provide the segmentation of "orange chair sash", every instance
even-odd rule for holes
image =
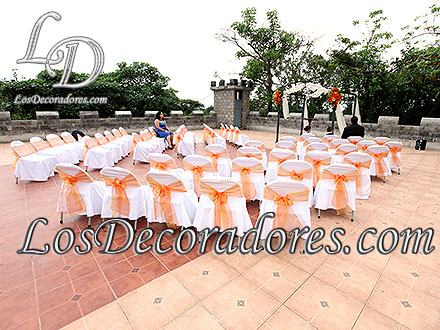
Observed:
[[[124,217],[129,217],[130,211],[130,205],[126,191],[126,187],[136,187],[141,186],[139,182],[134,176],[130,174],[125,177],[121,179],[117,178],[113,179],[107,176],[101,174],[106,186],[112,186],[112,199],[111,203],[112,217],[115,214]]]
[[[151,168],[153,168],[159,170],[167,171],[169,169],[177,169],[177,167],[174,161],[175,160],[170,159],[166,161],[162,162],[159,162],[152,159],[149,160]]]
[[[357,170],[358,174],[356,178],[356,191],[358,195],[362,195],[362,184],[363,186],[362,179],[362,168],[364,168],[369,169],[371,164],[371,160],[369,160],[362,162],[353,162],[352,160],[344,158],[343,163],[355,166]]]
[[[65,143],[62,139],[57,136],[58,137],[53,137],[47,140],[52,147],[61,146],[65,144]]]
[[[304,160],[312,164],[313,168],[313,183],[315,188],[321,176],[321,166],[326,166],[331,164],[331,157],[329,157],[322,159],[314,159],[307,154],[304,156]]]
[[[278,162],[278,166],[282,163],[287,160],[294,159],[296,159],[296,155],[294,154],[286,156],[288,157],[282,158],[281,158],[272,153],[270,154],[269,155],[269,162]]]
[[[95,138],[97,139],[95,140],[97,140],[99,145],[104,145],[108,143],[109,141],[103,136],[99,136]]]
[[[401,167],[401,161],[397,153],[402,151],[402,146],[390,146],[389,149],[391,153],[391,164],[399,168]]]
[[[288,177],[293,180],[300,181],[304,179],[311,179],[312,177],[312,172],[313,172],[312,168],[309,168],[302,171],[297,172],[295,171],[289,171],[281,166],[278,169],[278,176],[283,177]]]
[[[200,182],[200,186],[201,194],[208,195],[210,199],[215,205],[214,212],[214,226],[218,227],[222,229],[226,229],[234,227],[234,223],[232,215],[230,208],[228,204],[228,197],[232,197],[243,198],[242,190],[239,184],[236,184],[224,191],[220,192],[203,182]]]
[[[244,197],[248,200],[253,200],[256,195],[256,190],[255,185],[250,177],[250,173],[254,173],[261,174],[264,172],[262,164],[256,164],[252,166],[248,167],[244,167],[240,166],[233,162],[232,167],[232,172],[239,172],[242,186],[243,193]]]
[[[68,143],[72,143],[77,142],[74,137],[70,134],[65,134],[67,135],[62,136],[62,138],[64,141],[64,142]]]
[[[321,176],[321,180],[333,180],[336,185],[333,195],[332,199],[332,203],[338,212],[338,214],[345,213],[347,209],[348,205],[348,194],[346,188],[345,183],[351,181],[355,181],[358,174],[357,168],[354,170],[343,175],[333,173],[326,169],[325,168]]]
[[[214,153],[208,150],[205,151],[206,154],[211,158],[214,171],[218,172],[218,158],[229,158],[229,154],[227,150],[225,149],[217,153]]]
[[[73,176],[69,175],[58,169],[56,169],[63,183],[62,188],[60,195],[64,196],[66,202],[67,212],[69,215],[73,216],[86,211],[86,206],[77,186],[77,182],[94,182],[88,175],[81,171],[79,171]]]
[[[283,228],[289,231],[295,228],[303,228],[303,226],[299,220],[292,207],[295,202],[303,202],[307,201],[309,196],[309,192],[308,188],[301,191],[291,193],[284,195],[277,194],[275,191],[268,186],[266,186],[264,190],[264,199],[273,200],[277,207],[275,213],[275,217],[273,223],[272,229],[279,228]]]
[[[117,130],[116,130],[112,132],[115,137],[118,138],[122,137],[122,134]]]
[[[214,172],[213,168],[211,163],[207,163],[201,166],[197,165],[190,164],[190,163],[184,160],[183,161],[184,169],[192,172],[193,178],[194,190],[198,197],[200,194],[199,182],[203,175],[203,172]]]
[[[158,204],[160,204],[162,215],[165,219],[168,226],[174,226],[178,224],[176,213],[171,200],[171,191],[180,192],[185,192],[187,191],[184,185],[180,180],[172,183],[168,185],[163,185],[159,183],[152,178],[147,174],[147,180],[149,184],[152,189],[154,196],[154,201],[155,215],[156,219],[158,216],[157,214]]]
[[[376,171],[376,175],[381,178],[385,178],[386,166],[384,158],[387,156],[387,153],[378,153],[378,154],[371,152],[367,152],[368,154],[374,158],[375,165]]]
[[[111,133],[107,133],[106,135],[105,133],[105,137],[110,141],[116,140],[115,139],[115,138]]]
[[[27,156],[35,152],[35,151],[31,146],[27,144],[22,144],[24,145],[11,146],[12,150],[15,157],[15,159],[12,165],[12,169],[15,170],[16,165],[19,159],[19,158]]]
[[[50,146],[46,141],[42,140],[37,140],[31,143],[34,148],[38,151],[44,150],[50,148]]]
[[[340,150],[342,149],[337,149],[335,153],[335,155],[342,155],[344,156],[352,152],[355,152],[355,150],[348,151]]]
[[[263,158],[262,153],[253,154],[251,153],[244,153],[240,151],[237,151],[237,157],[244,157],[251,158],[255,158],[261,161]]]
[[[180,135],[181,134],[176,132],[176,134],[174,134],[175,138],[176,149],[177,151],[180,143],[183,139]]]

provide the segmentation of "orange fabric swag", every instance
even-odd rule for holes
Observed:
[[[250,176],[250,173],[264,173],[263,168],[261,164],[256,164],[252,166],[248,167],[242,167],[234,163],[232,165],[232,171],[237,172],[239,172],[240,175],[243,192],[243,194],[246,199],[247,200],[251,200],[255,198],[256,194],[256,189],[254,184]]]

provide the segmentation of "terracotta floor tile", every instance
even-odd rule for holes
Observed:
[[[103,286],[95,289],[95,290],[84,293],[78,301],[82,312],[84,316],[95,310],[115,300],[115,298],[109,287],[106,285]]]
[[[144,282],[140,276],[136,273],[130,273],[128,274],[123,276],[109,283],[112,289],[118,298],[138,288],[144,284]]]
[[[223,287],[213,293],[203,300],[201,303],[206,309],[218,319],[220,320],[237,307],[237,296],[224,287]]]
[[[144,281],[146,283],[168,272],[168,270],[158,261],[150,263],[146,266],[144,266],[139,270],[139,274]]]
[[[309,323],[302,318],[297,314],[287,308],[283,306],[273,314],[265,323],[273,329],[282,329],[287,325],[293,329],[308,329]]]
[[[116,324],[118,324],[127,321],[127,319],[121,307],[118,302],[113,302],[85,316],[85,320],[88,328],[96,330],[104,330],[112,328]]]
[[[62,304],[46,313],[42,313],[40,317],[42,329],[52,330],[56,330],[61,328],[76,320],[81,317],[81,314],[77,303],[69,301],[69,302]]]
[[[36,297],[32,298],[22,302],[20,308],[13,306],[9,308],[1,310],[0,313],[0,320],[2,320],[2,326],[6,329],[16,327],[24,323],[29,320],[35,319],[36,314],[37,316],[38,305]]]
[[[149,308],[155,300],[155,296],[148,287],[149,286],[145,285],[125,295],[118,300],[125,314],[130,317],[137,313],[141,310]]]
[[[39,307],[40,313],[44,313],[54,308],[64,304],[70,301],[74,297],[74,292],[70,282],[63,285],[42,294],[39,294],[38,299],[39,303]]]
[[[221,324],[227,329],[255,329],[264,322],[260,319],[248,309],[244,307],[238,307],[228,314],[221,320]]]
[[[253,312],[259,319],[264,320],[268,318],[273,312],[281,306],[281,303],[274,298],[269,294],[264,291],[265,290],[260,289],[251,296],[246,299],[245,304],[246,308]]]

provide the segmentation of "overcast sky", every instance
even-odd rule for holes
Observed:
[[[404,1],[400,0],[338,1],[258,1],[238,0],[198,1],[93,1],[89,0],[63,1],[3,1],[0,13],[0,78],[12,78],[12,69],[17,69],[19,77],[32,78],[45,67],[41,65],[31,64],[16,64],[16,60],[24,56],[31,31],[37,19],[46,12],[57,11],[62,17],[61,22],[48,18],[42,28],[35,56],[45,57],[50,48],[57,42],[65,38],[75,36],[86,36],[95,40],[102,46],[105,56],[104,72],[114,71],[118,62],[143,61],[157,67],[161,73],[170,77],[170,86],[178,91],[178,97],[198,100],[208,106],[214,102],[209,86],[216,70],[223,79],[237,78],[243,64],[235,59],[235,48],[216,39],[215,34],[240,19],[241,10],[251,6],[256,6],[260,24],[264,20],[266,10],[273,9],[278,10],[283,30],[298,31],[317,39],[316,51],[322,53],[333,45],[337,34],[342,33],[356,39],[361,33],[351,24],[354,19],[364,20],[372,10],[382,9],[389,19],[384,25],[385,29],[396,35],[401,35],[400,28],[411,23],[415,16],[424,14],[436,0]],[[73,69],[77,72],[90,72],[93,64],[93,54],[84,44],[80,44]],[[53,68],[62,68],[63,63]]]

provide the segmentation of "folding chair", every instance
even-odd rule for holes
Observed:
[[[88,227],[91,228],[91,218],[95,215],[101,214],[105,190],[105,183],[101,181],[94,181],[88,173],[87,173],[81,168],[75,165],[64,163],[56,164],[56,170],[60,177],[62,182],[57,205],[57,212],[60,213],[60,223],[63,223],[63,216],[66,214],[72,217],[76,215],[86,215],[88,218]]]
[[[296,137],[292,136],[283,136],[279,138],[281,139],[279,140],[284,141],[288,141],[292,142],[296,144],[297,142],[298,141]]]
[[[263,226],[261,238],[265,239],[271,230],[278,228],[283,228],[287,233],[297,228],[301,229],[305,227],[311,228],[310,210],[308,201],[309,195],[309,188],[301,182],[288,179],[278,179],[268,184],[264,189],[264,197],[260,207],[259,217],[268,212],[275,212],[275,217],[271,219],[267,217]],[[308,237],[309,232],[302,235],[304,239]]]
[[[199,182],[202,177],[209,175],[218,175],[214,171],[210,158],[202,156],[196,155],[190,155],[183,158],[184,172],[184,180],[185,186],[194,191],[198,197],[200,195]]]
[[[262,157],[263,167],[265,171],[267,168],[267,156],[266,149],[265,145],[261,142],[256,140],[251,140],[247,142],[245,146],[248,147],[253,147],[259,149],[262,153]]]
[[[355,166],[358,172],[358,175],[356,179],[356,199],[368,199],[370,195],[371,178],[370,174],[370,170],[372,159],[368,154],[364,153],[356,152],[347,154],[343,159],[341,163]]]
[[[177,153],[177,155],[188,156],[188,155],[192,155],[196,152],[194,152],[194,147],[195,141],[194,134],[188,131],[184,125],[183,125],[179,127],[179,129],[175,132],[174,136]]]
[[[240,157],[236,157],[232,162],[232,179],[240,182],[242,187],[243,195],[248,201],[253,200],[262,200],[263,196],[263,191],[265,184],[264,171],[262,162],[256,158]]]
[[[386,137],[377,137],[374,139],[374,143],[375,141],[377,145],[381,145],[381,146],[386,144],[386,143],[390,142],[390,138]]]
[[[351,220],[352,222],[354,217],[356,194],[356,178],[358,174],[356,167],[352,165],[340,164],[335,164],[327,167],[323,170],[321,177],[316,187],[314,196],[315,200],[315,206],[318,210],[318,218],[320,218],[321,210],[333,209],[337,210],[337,214],[348,214],[351,210]]]
[[[74,143],[72,144],[68,144],[59,137],[58,135],[54,134],[48,134],[46,137],[47,142],[49,143],[52,148],[58,148],[64,150],[66,150],[76,155],[76,160],[75,164],[79,163],[83,158],[83,146],[82,148],[80,143],[76,144]]]
[[[47,156],[52,156],[56,157],[58,163],[66,163],[75,164],[79,162],[77,155],[73,152],[69,150],[65,150],[61,148],[56,147],[52,148],[47,141],[45,141],[39,137],[33,137],[29,140],[31,144],[37,152],[38,155]]]
[[[152,190],[152,197],[149,201],[148,206],[148,218],[150,222],[165,222],[169,228],[188,227],[192,226],[198,205],[197,197],[193,190],[188,190],[180,179],[172,173],[163,171],[149,171],[146,176],[148,182]]]
[[[335,139],[331,141],[329,145],[329,152],[332,157],[335,153],[337,148],[341,145],[346,144],[350,144],[350,142],[346,139]]]
[[[392,174],[390,169],[390,165],[388,156],[390,152],[387,146],[375,145],[377,146],[371,146],[367,148],[366,153],[371,156],[373,160],[371,164],[370,171],[371,174],[383,179],[384,184],[387,176],[393,175]]]
[[[242,147],[246,145],[246,143],[250,140],[248,136],[241,133],[239,128],[237,127],[235,127],[236,135],[236,145]]]
[[[152,138],[153,142],[158,144],[160,152],[163,152],[166,148],[168,143],[165,138],[158,137],[156,131],[155,133],[154,127],[150,126],[149,129],[150,133],[153,135]]]
[[[128,144],[125,140],[117,138],[109,131],[105,130],[107,131],[104,131],[104,135],[111,144],[114,144],[120,146],[122,149],[122,153],[124,157],[130,153],[131,151],[131,144]]]
[[[123,157],[123,151],[120,145],[109,143],[109,141],[100,133],[95,133],[95,138],[101,148],[110,150],[113,158],[113,161],[115,164],[120,161]]]
[[[84,151],[85,147],[84,146],[84,142],[81,140],[77,141],[71,134],[71,133],[65,131],[61,133],[61,137],[66,144],[70,145],[74,145],[77,150],[78,148],[77,154],[80,161],[83,161],[84,157]]]
[[[166,154],[150,153],[152,154],[149,154],[148,158],[150,165],[150,171],[153,170],[165,171],[170,172],[180,178],[178,179],[183,179],[183,175],[184,173],[183,169],[179,168],[177,168],[177,166],[173,158]]]
[[[118,167],[106,167],[101,170],[101,176],[106,186],[103,201],[101,215],[102,219],[118,217],[136,221],[135,222],[134,230],[137,229],[138,218],[147,216],[147,204],[152,198],[151,190],[149,186],[142,185],[133,173],[125,169]]]
[[[206,228],[210,229],[217,227],[222,231],[229,229],[236,228],[238,236],[242,236],[247,231],[253,228],[246,206],[246,200],[243,196],[242,190],[240,184],[229,178],[219,176],[215,177],[205,177],[200,180],[200,184],[201,194],[199,204],[193,225],[199,231]]]
[[[359,152],[361,152],[365,153],[368,147],[372,146],[373,145],[378,145],[372,140],[362,140],[357,143],[358,149],[359,147]]]
[[[110,167],[114,165],[114,156],[111,150],[102,148],[99,146],[96,140],[86,135],[83,139],[85,144],[84,166],[87,172],[88,168],[97,169],[102,169],[105,167]]]
[[[364,139],[360,136],[351,136],[347,138],[348,141],[353,144],[357,145],[359,142],[363,140]]]
[[[112,133],[116,139],[118,141],[122,141],[125,143],[125,147],[124,150],[128,150],[129,153],[131,150],[131,146],[132,140],[130,136],[122,134],[119,129],[112,129]]]
[[[357,152],[359,150],[358,149],[357,145],[353,144],[349,143],[351,144],[343,144],[338,147],[337,148],[332,158],[331,164],[338,164],[342,163],[342,159],[348,154],[353,152]]]
[[[314,151],[328,151],[328,145],[324,143],[314,142],[315,143],[311,143],[306,147],[305,151],[305,155],[307,152]]]
[[[44,156],[36,153],[32,146],[21,141],[11,141],[10,146],[15,157],[12,167],[18,185],[18,179],[34,181],[46,181],[54,175],[54,169],[58,159],[54,156]]]
[[[312,165],[313,169],[313,185],[315,188],[320,178],[323,168],[331,164],[331,157],[329,152],[321,151],[309,151],[304,157],[304,161],[305,161]]]
[[[229,158],[229,154],[225,146],[214,144],[210,144],[205,147],[205,154],[211,159],[214,171],[216,171],[220,176],[230,177],[232,172],[232,168],[231,159]]]
[[[279,165],[277,175],[277,179],[289,179],[298,181],[306,185],[309,189],[309,195],[308,202],[310,208],[313,204],[313,169],[312,165],[305,161],[299,160],[287,160]]]
[[[321,139],[322,143],[324,143],[329,146],[330,142],[335,139],[339,139],[339,136],[332,134],[328,134],[326,135]]]
[[[289,160],[296,159],[296,155],[292,150],[275,148],[269,154],[268,164],[265,177],[266,183],[268,183],[276,179],[279,164],[283,163],[284,161]]]
[[[280,140],[282,141],[278,141],[275,145],[275,148],[284,149],[288,149],[296,153],[297,149],[296,148],[296,144],[290,141],[284,140]]]
[[[404,145],[400,142],[395,141],[391,141],[384,144],[389,148],[390,152],[388,156],[388,162],[390,165],[390,169],[397,169],[399,176],[401,169],[402,165],[401,160],[401,153],[403,146]]]
[[[155,144],[150,140],[144,141],[142,138],[142,136],[134,132],[132,134],[133,141],[132,145],[133,151],[133,158],[132,162],[134,166],[136,161],[138,161],[148,163],[148,156],[152,153],[158,152],[157,151],[157,144]],[[148,135],[151,138],[152,137]]]

